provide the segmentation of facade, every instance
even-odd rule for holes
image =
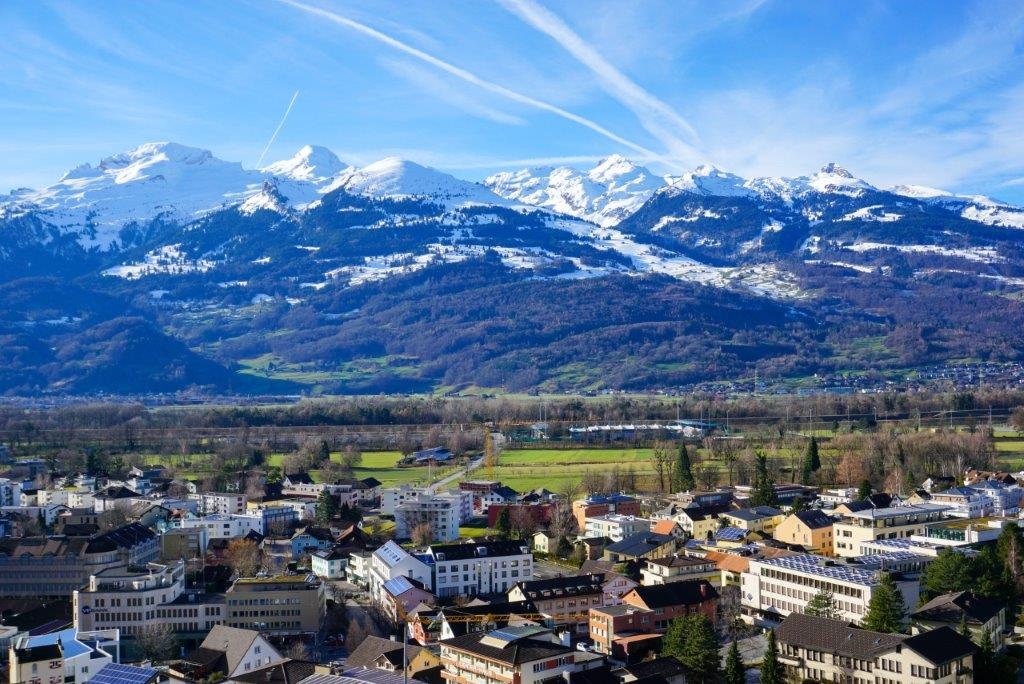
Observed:
[[[620,542],[625,538],[640,532],[651,531],[651,520],[635,516],[613,513],[604,515],[586,518],[582,536],[593,538],[607,537],[613,542]]]
[[[189,529],[202,528],[206,530],[207,539],[233,539],[246,536],[250,532],[255,532],[264,536],[264,523],[263,516],[251,514],[234,514],[218,513],[200,517],[184,517],[177,525],[182,529]]]
[[[808,510],[790,514],[774,529],[773,538],[778,541],[791,545],[797,545],[812,553],[825,556],[832,556],[834,551],[833,524],[835,520],[819,510]]]
[[[589,613],[588,629],[590,638],[596,651],[606,655],[621,656],[621,649],[616,648],[616,642],[624,636],[654,633],[654,611],[627,604],[592,608]]]
[[[835,605],[843,620],[856,623],[864,619],[871,598],[879,583],[883,571],[893,574],[893,579],[903,595],[905,606],[917,606],[919,590],[919,574],[931,558],[904,552],[866,556],[845,562],[825,559],[809,554],[798,554],[770,559],[750,559],[748,569],[741,577],[741,604],[750,615],[777,618],[803,611],[810,600],[819,592],[825,590],[831,591]]]
[[[107,568],[125,564],[143,564],[156,560],[160,550],[158,536],[135,522],[109,531],[89,537],[56,537],[8,538],[0,539],[0,597],[13,598],[67,598],[76,590],[86,584],[91,576]]]
[[[123,566],[104,570],[90,577],[88,585],[73,594],[74,624],[79,630],[106,629],[117,629],[125,636],[137,636],[153,625],[167,625],[178,633],[205,632],[225,620],[224,597],[186,592],[184,581],[185,567],[182,561],[165,565],[153,563],[143,567]]]
[[[11,684],[85,684],[107,665],[119,659],[119,635],[116,629],[86,632],[71,628],[42,635],[17,637],[10,645],[8,656],[9,671],[8,680]]]
[[[716,589],[706,580],[689,580],[662,585],[648,586],[639,586],[628,592],[622,597],[623,605],[653,611],[652,631],[663,633],[674,618],[695,613],[703,613],[713,622],[717,622],[717,608],[719,595]]]
[[[161,546],[161,552],[160,556],[162,560],[172,560],[200,558],[205,554],[209,539],[205,527],[175,528],[167,530],[160,536]]]
[[[780,509],[769,506],[757,506],[753,507],[724,512],[720,517],[730,526],[749,532],[763,532],[770,535],[786,516]]]
[[[232,627],[256,627],[260,632],[274,634],[295,634],[316,632],[320,628],[325,610],[325,593],[323,583],[311,573],[310,575],[285,575],[261,578],[238,578],[225,594],[227,611],[225,624]]]
[[[229,680],[282,663],[287,660],[257,631],[218,625],[211,630],[200,646],[185,658],[188,667],[187,675],[181,679],[191,681],[209,680],[214,673],[220,673],[220,678]]]
[[[833,524],[834,555],[844,557],[862,556],[861,542],[882,539],[908,538],[912,536],[924,534],[928,526],[943,519],[947,506],[928,503],[885,508],[869,508],[846,513],[842,519]]]
[[[447,684],[535,684],[556,680],[560,682],[569,674],[579,669],[575,659],[586,655],[554,641],[550,633],[538,628],[506,628],[489,632],[474,632],[442,641],[440,647],[442,670],[441,675]]]
[[[909,637],[901,634],[885,634],[851,627],[841,621],[795,613],[785,619],[776,630],[780,659],[791,681],[805,681],[895,684],[919,684],[924,681],[940,684],[970,684],[973,680],[975,645],[948,626]]]
[[[639,532],[604,548],[603,559],[615,562],[638,561],[669,557],[676,552],[679,540],[675,537],[670,535],[662,535],[650,532]]]
[[[311,569],[314,574],[321,578],[333,580],[341,580],[346,578],[346,573],[348,566],[349,554],[333,549],[319,550],[311,554]]]
[[[426,524],[430,526],[431,536],[434,541],[444,542],[453,541],[459,538],[459,526],[472,515],[472,492],[456,491],[437,494],[419,492],[412,496],[404,499],[394,510],[395,524],[395,538],[408,540],[419,525]]]
[[[508,591],[507,597],[510,602],[531,601],[538,612],[552,616],[557,626],[568,626],[578,632],[587,632],[589,609],[604,605],[604,589],[605,577],[602,573],[519,582]]]
[[[432,545],[422,557],[432,570],[432,584],[428,585],[438,597],[475,596],[480,594],[505,593],[517,583],[533,579],[533,556],[526,541],[496,541],[492,542],[473,542],[461,544]]]
[[[979,596],[969,591],[964,591],[940,595],[920,606],[911,616],[911,633],[919,633],[947,626],[958,631],[965,625],[970,632],[971,639],[976,643],[982,643],[983,634],[987,633],[995,649],[1000,650],[1005,642],[1006,618],[1006,606],[995,600]]]
[[[649,586],[689,580],[703,579],[717,584],[720,574],[717,566],[713,561],[702,558],[683,556],[673,556],[671,557],[647,560],[641,570],[641,585]]]
[[[378,605],[382,605],[385,599],[383,587],[386,582],[397,577],[405,577],[417,580],[429,587],[433,587],[433,568],[420,558],[411,554],[393,541],[388,541],[370,555],[366,576],[366,581],[371,597]],[[362,564],[360,559],[353,559],[353,570],[357,570]]]
[[[203,515],[217,514],[230,515],[245,513],[247,500],[246,494],[225,492],[205,492],[198,495],[199,505],[199,510]]]

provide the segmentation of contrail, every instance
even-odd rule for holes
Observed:
[[[466,82],[516,102],[530,106],[556,115],[585,127],[613,141],[651,158],[662,159],[664,156],[625,138],[600,125],[595,121],[485,79],[467,70],[445,61],[359,22],[334,12],[305,4],[296,0],[277,0],[283,3],[351,29],[433,66]]]
[[[283,126],[292,109],[299,94],[299,90],[296,90],[291,99],[282,118],[263,150],[256,164],[256,168],[260,168],[264,158]]]
[[[523,21],[550,37],[595,74],[605,90],[623,105],[634,113],[643,127],[664,145],[674,160],[686,163],[695,163],[701,159],[701,154],[693,146],[700,143],[697,134],[691,125],[667,104],[629,78],[608,61],[559,17],[533,0],[498,0],[500,4]]]

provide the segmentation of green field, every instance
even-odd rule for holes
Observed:
[[[493,471],[493,478],[521,492],[544,487],[555,492],[568,482],[578,482],[588,471],[602,473],[614,464],[625,468],[632,468],[638,476],[649,476],[655,473],[651,461],[652,449],[607,449],[581,448],[577,449],[529,449],[504,451]],[[472,479],[490,478],[485,469],[480,469],[471,474]]]

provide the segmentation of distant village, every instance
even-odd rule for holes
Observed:
[[[906,493],[774,482],[766,468],[759,468],[751,483],[699,491],[689,467],[685,441],[708,426],[678,423],[667,426],[590,426],[571,433],[571,439],[630,429],[670,431],[680,446],[668,494],[537,488],[523,492],[479,476],[482,454],[460,477],[389,487],[372,477],[319,480],[307,472],[286,472],[274,483],[257,471],[247,474],[246,485],[213,492],[200,482],[167,476],[163,467],[131,467],[121,478],[92,472],[55,472],[44,459],[15,459],[0,447],[0,635],[9,684],[147,684],[151,682],[369,684],[595,684],[818,681],[857,684],[963,683],[1013,675],[1019,667],[1023,629],[1018,624],[1024,544],[1020,527],[1024,474],[967,469],[953,476],[931,476]],[[454,459],[451,450],[438,447],[410,453],[404,463],[441,465]],[[821,467],[809,447],[805,469]]]

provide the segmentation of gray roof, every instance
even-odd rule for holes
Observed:
[[[227,672],[232,673],[238,666],[242,658],[259,635],[258,631],[237,628],[221,625],[215,625],[208,634],[199,648],[211,651],[217,651],[224,654]]]
[[[396,651],[401,651],[403,647],[401,642],[375,636],[368,635],[363,640],[349,655],[345,662],[345,668],[372,667],[374,662],[381,656]],[[410,661],[424,648],[420,646],[409,644],[407,654]]]
[[[903,642],[905,636],[889,634],[851,627],[844,621],[812,616],[800,613],[791,613],[776,630],[776,637],[781,642],[814,650],[832,653],[862,659],[874,659],[877,655],[891,651]]]

